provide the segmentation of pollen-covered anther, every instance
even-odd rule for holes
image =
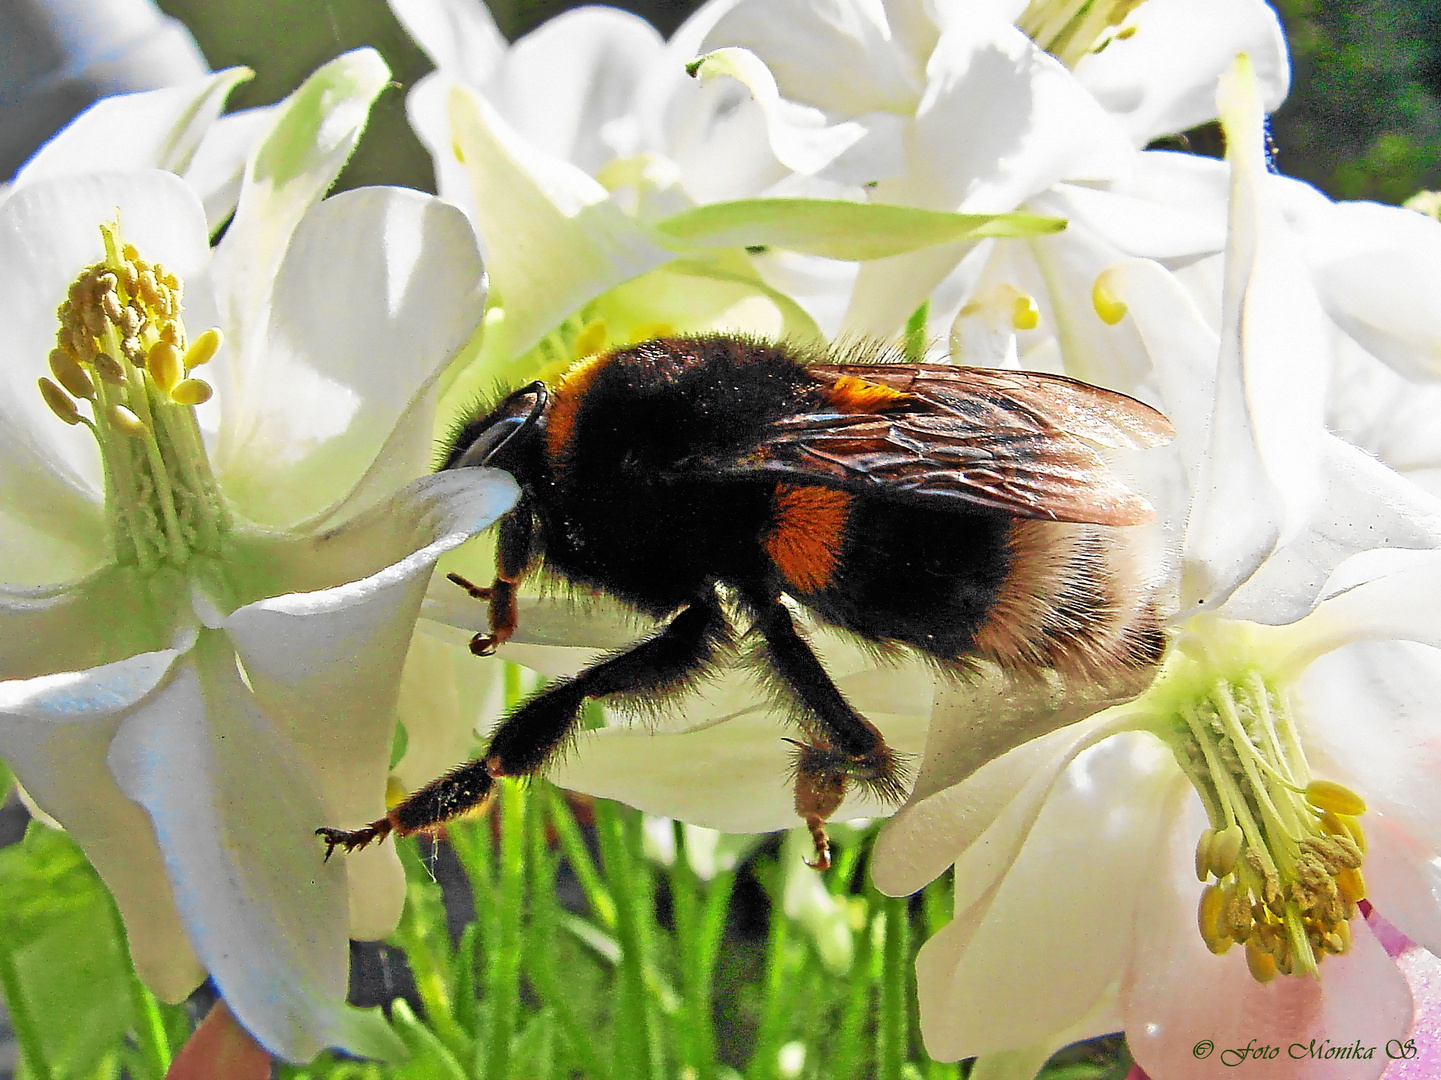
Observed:
[[[180,353],[175,346],[164,340],[159,340],[150,347],[146,360],[147,371],[162,390],[169,393],[181,379],[183,372]]]
[[[1202,891],[1198,906],[1197,920],[1199,933],[1203,941],[1212,953],[1218,955],[1224,954],[1235,943],[1229,934],[1225,924],[1227,914],[1226,907],[1226,899],[1223,889],[1214,885],[1208,885]]]
[[[79,412],[73,399],[58,385],[45,377],[41,377],[38,381],[40,392],[47,405],[56,416],[68,425],[81,423],[83,418]]]
[[[1272,953],[1264,948],[1259,941],[1253,940],[1246,943],[1246,956],[1248,968],[1253,978],[1260,983],[1267,983],[1274,980],[1279,973],[1276,961]]]
[[[178,404],[192,406],[200,405],[209,400],[213,393],[213,389],[209,383],[199,379],[187,378],[179,382],[170,390],[170,398]]]
[[[223,337],[219,328],[209,328],[197,336],[185,351],[183,358],[183,366],[187,372],[208,362],[217,354],[223,341]]]
[[[107,382],[122,387],[126,382],[124,368],[119,361],[108,353],[101,351],[94,354],[92,361],[93,365],[98,375]]]
[[[57,382],[73,397],[83,399],[93,399],[95,395],[94,383],[87,371],[71,353],[57,347],[51,350],[49,357],[49,367]]]

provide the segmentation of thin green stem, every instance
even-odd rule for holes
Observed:
[[[881,997],[877,1031],[877,1080],[900,1080],[908,1049],[908,1029],[907,986],[909,975],[909,931],[907,907],[908,898],[887,898],[881,902],[885,923],[884,962],[881,985]]]
[[[487,966],[487,997],[491,1004],[492,1025],[489,1035],[486,1076],[495,1080],[506,1080],[510,1075],[511,1054],[519,1005],[522,914],[525,902],[524,861],[527,793],[522,785],[514,781],[501,781],[499,796],[501,819],[500,871],[492,915],[498,925],[497,949]]]
[[[872,999],[875,985],[879,980],[882,955],[874,946],[873,940],[879,919],[872,917],[857,936],[849,991],[833,1046],[829,1075],[836,1080],[852,1080],[860,1074],[867,1022],[872,1014]]]
[[[628,849],[625,825],[620,809],[603,799],[596,804],[598,834],[607,882],[616,907],[616,931],[622,950],[618,971],[617,1003],[613,1023],[614,1076],[638,1078],[650,1074],[652,1037],[646,999],[645,958],[642,954],[641,918],[631,886],[633,869]]]
[[[582,888],[594,918],[607,930],[614,932],[616,925],[616,903],[602,879],[563,793],[552,786],[548,792],[551,820],[556,829],[565,855]]]
[[[559,932],[557,904],[555,896],[555,858],[548,848],[544,828],[538,827],[528,831],[531,910],[531,946],[525,953],[525,972],[544,1003],[555,1015],[566,1051],[588,1080],[607,1080],[611,1072],[598,1052],[592,1033],[577,1014],[556,973],[554,961]],[[531,805],[541,805],[540,792],[534,792]],[[553,800],[546,804],[554,809]]]
[[[10,1023],[27,1069],[33,1080],[51,1080],[53,1074],[45,1055],[40,1031],[30,1011],[8,943],[0,939],[0,985],[10,1017]]]
[[[684,1021],[678,1034],[682,1065],[686,1066],[697,1080],[713,1080],[716,1074],[714,1023],[711,990],[711,967],[714,961],[713,943],[706,941],[706,911],[702,908],[701,885],[689,861],[684,824],[675,820],[673,827],[676,850],[675,864],[670,876],[670,885],[685,1004],[683,1013]]]

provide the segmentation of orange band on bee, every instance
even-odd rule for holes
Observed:
[[[552,462],[558,463],[566,455],[572,436],[576,417],[582,402],[603,367],[611,359],[612,353],[601,353],[583,359],[567,370],[554,393],[547,413],[545,437],[547,453]]]
[[[826,393],[828,401],[841,411],[849,413],[869,413],[880,412],[905,398],[905,394],[895,389],[848,375],[841,375]]]
[[[767,552],[786,580],[801,593],[815,593],[826,587],[839,559],[850,498],[844,491],[816,486],[797,486],[781,484],[777,489],[774,505],[774,525],[764,541]]]

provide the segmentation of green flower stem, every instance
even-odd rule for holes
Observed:
[[[119,911],[108,889],[102,889],[104,901],[109,912],[115,943],[123,952],[134,1016],[136,1038],[139,1055],[147,1074],[158,1079],[164,1077],[170,1066],[172,1057],[164,1019],[158,1002],[135,973],[133,962],[129,954],[128,941]]]
[[[836,1080],[853,1080],[860,1075],[867,1022],[872,1014],[872,1000],[875,987],[880,978],[882,953],[875,948],[873,938],[881,920],[868,917],[866,925],[857,936],[849,991],[843,1010],[838,1031],[834,1040],[830,1075]]]
[[[771,891],[772,906],[763,985],[763,1005],[753,1053],[746,1071],[747,1080],[766,1080],[776,1075],[779,1052],[791,1027],[800,990],[808,981],[814,952],[791,941],[792,921],[786,916],[781,900],[783,874],[778,866],[773,867],[775,886]]]
[[[952,918],[954,897],[952,871],[947,872],[927,886],[922,895],[924,921],[927,940],[935,936]],[[927,1061],[926,1080],[961,1080],[961,1066],[959,1062],[947,1062]],[[910,979],[912,1002],[915,1000],[914,980]]]
[[[682,1064],[698,1080],[712,1080],[715,1076],[715,1038],[711,994],[711,973],[706,963],[707,948],[699,881],[689,861],[683,822],[674,821],[672,825],[676,851],[675,862],[669,879],[684,997],[683,1022],[678,1033]]]
[[[907,985],[910,972],[909,930],[907,906],[908,898],[887,898],[881,904],[885,926],[884,945],[884,960],[877,1031],[877,1080],[901,1080],[901,1069],[906,1060],[908,1047]]]
[[[616,927],[616,903],[602,879],[563,793],[553,786],[548,789],[550,819],[557,831],[564,854],[577,878],[595,920],[608,931],[614,932]]]
[[[480,942],[481,926],[478,920],[467,923],[458,942],[452,960],[451,984],[454,988],[453,998],[457,1023],[468,1033],[474,1045],[481,1045],[481,1016],[479,997],[480,989],[477,973],[480,957]]]
[[[491,1025],[485,1075],[493,1080],[504,1080],[510,1076],[511,1055],[520,1003],[521,927],[525,898],[525,835],[527,794],[522,784],[504,779],[500,784],[499,802],[500,822],[500,861],[497,888],[492,897],[492,918],[496,920],[498,932],[495,952],[490,956],[486,971],[486,995],[491,1007]]]
[[[0,990],[3,994],[20,1052],[31,1080],[51,1080],[53,1073],[46,1059],[39,1029],[29,1010],[29,1004],[25,996],[8,942],[0,938]]]
[[[395,942],[404,949],[432,1037],[439,1039],[452,1056],[463,1056],[472,1044],[468,1034],[456,1019],[451,994],[452,959],[442,904],[438,893],[427,891],[417,879],[421,875],[407,874],[407,901],[394,937]],[[415,844],[400,848],[403,859],[420,861]]]
[[[622,950],[619,966],[613,1031],[614,1076],[639,1078],[650,1074],[652,1035],[646,997],[645,958],[642,954],[643,932],[633,885],[637,872],[628,847],[624,817],[620,809],[607,801],[599,800],[596,804],[598,834],[607,882],[616,907],[616,931]]]
[[[596,1049],[594,1034],[577,1014],[556,973],[554,961],[560,930],[554,887],[556,861],[548,846],[543,822],[537,822],[527,835],[529,849],[527,860],[530,873],[530,944],[525,953],[525,972],[546,1007],[553,1012],[566,1050],[573,1063],[588,1080],[607,1080],[611,1072]],[[550,820],[554,821],[556,801],[553,789],[545,803],[551,811]],[[536,792],[531,804],[541,806],[541,794]]]

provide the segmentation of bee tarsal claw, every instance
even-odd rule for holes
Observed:
[[[388,819],[381,819],[358,830],[343,830],[326,827],[316,828],[315,833],[323,839],[327,846],[324,861],[328,862],[337,847],[344,847],[346,853],[365,848],[371,843],[382,839],[391,832],[392,826]]]

